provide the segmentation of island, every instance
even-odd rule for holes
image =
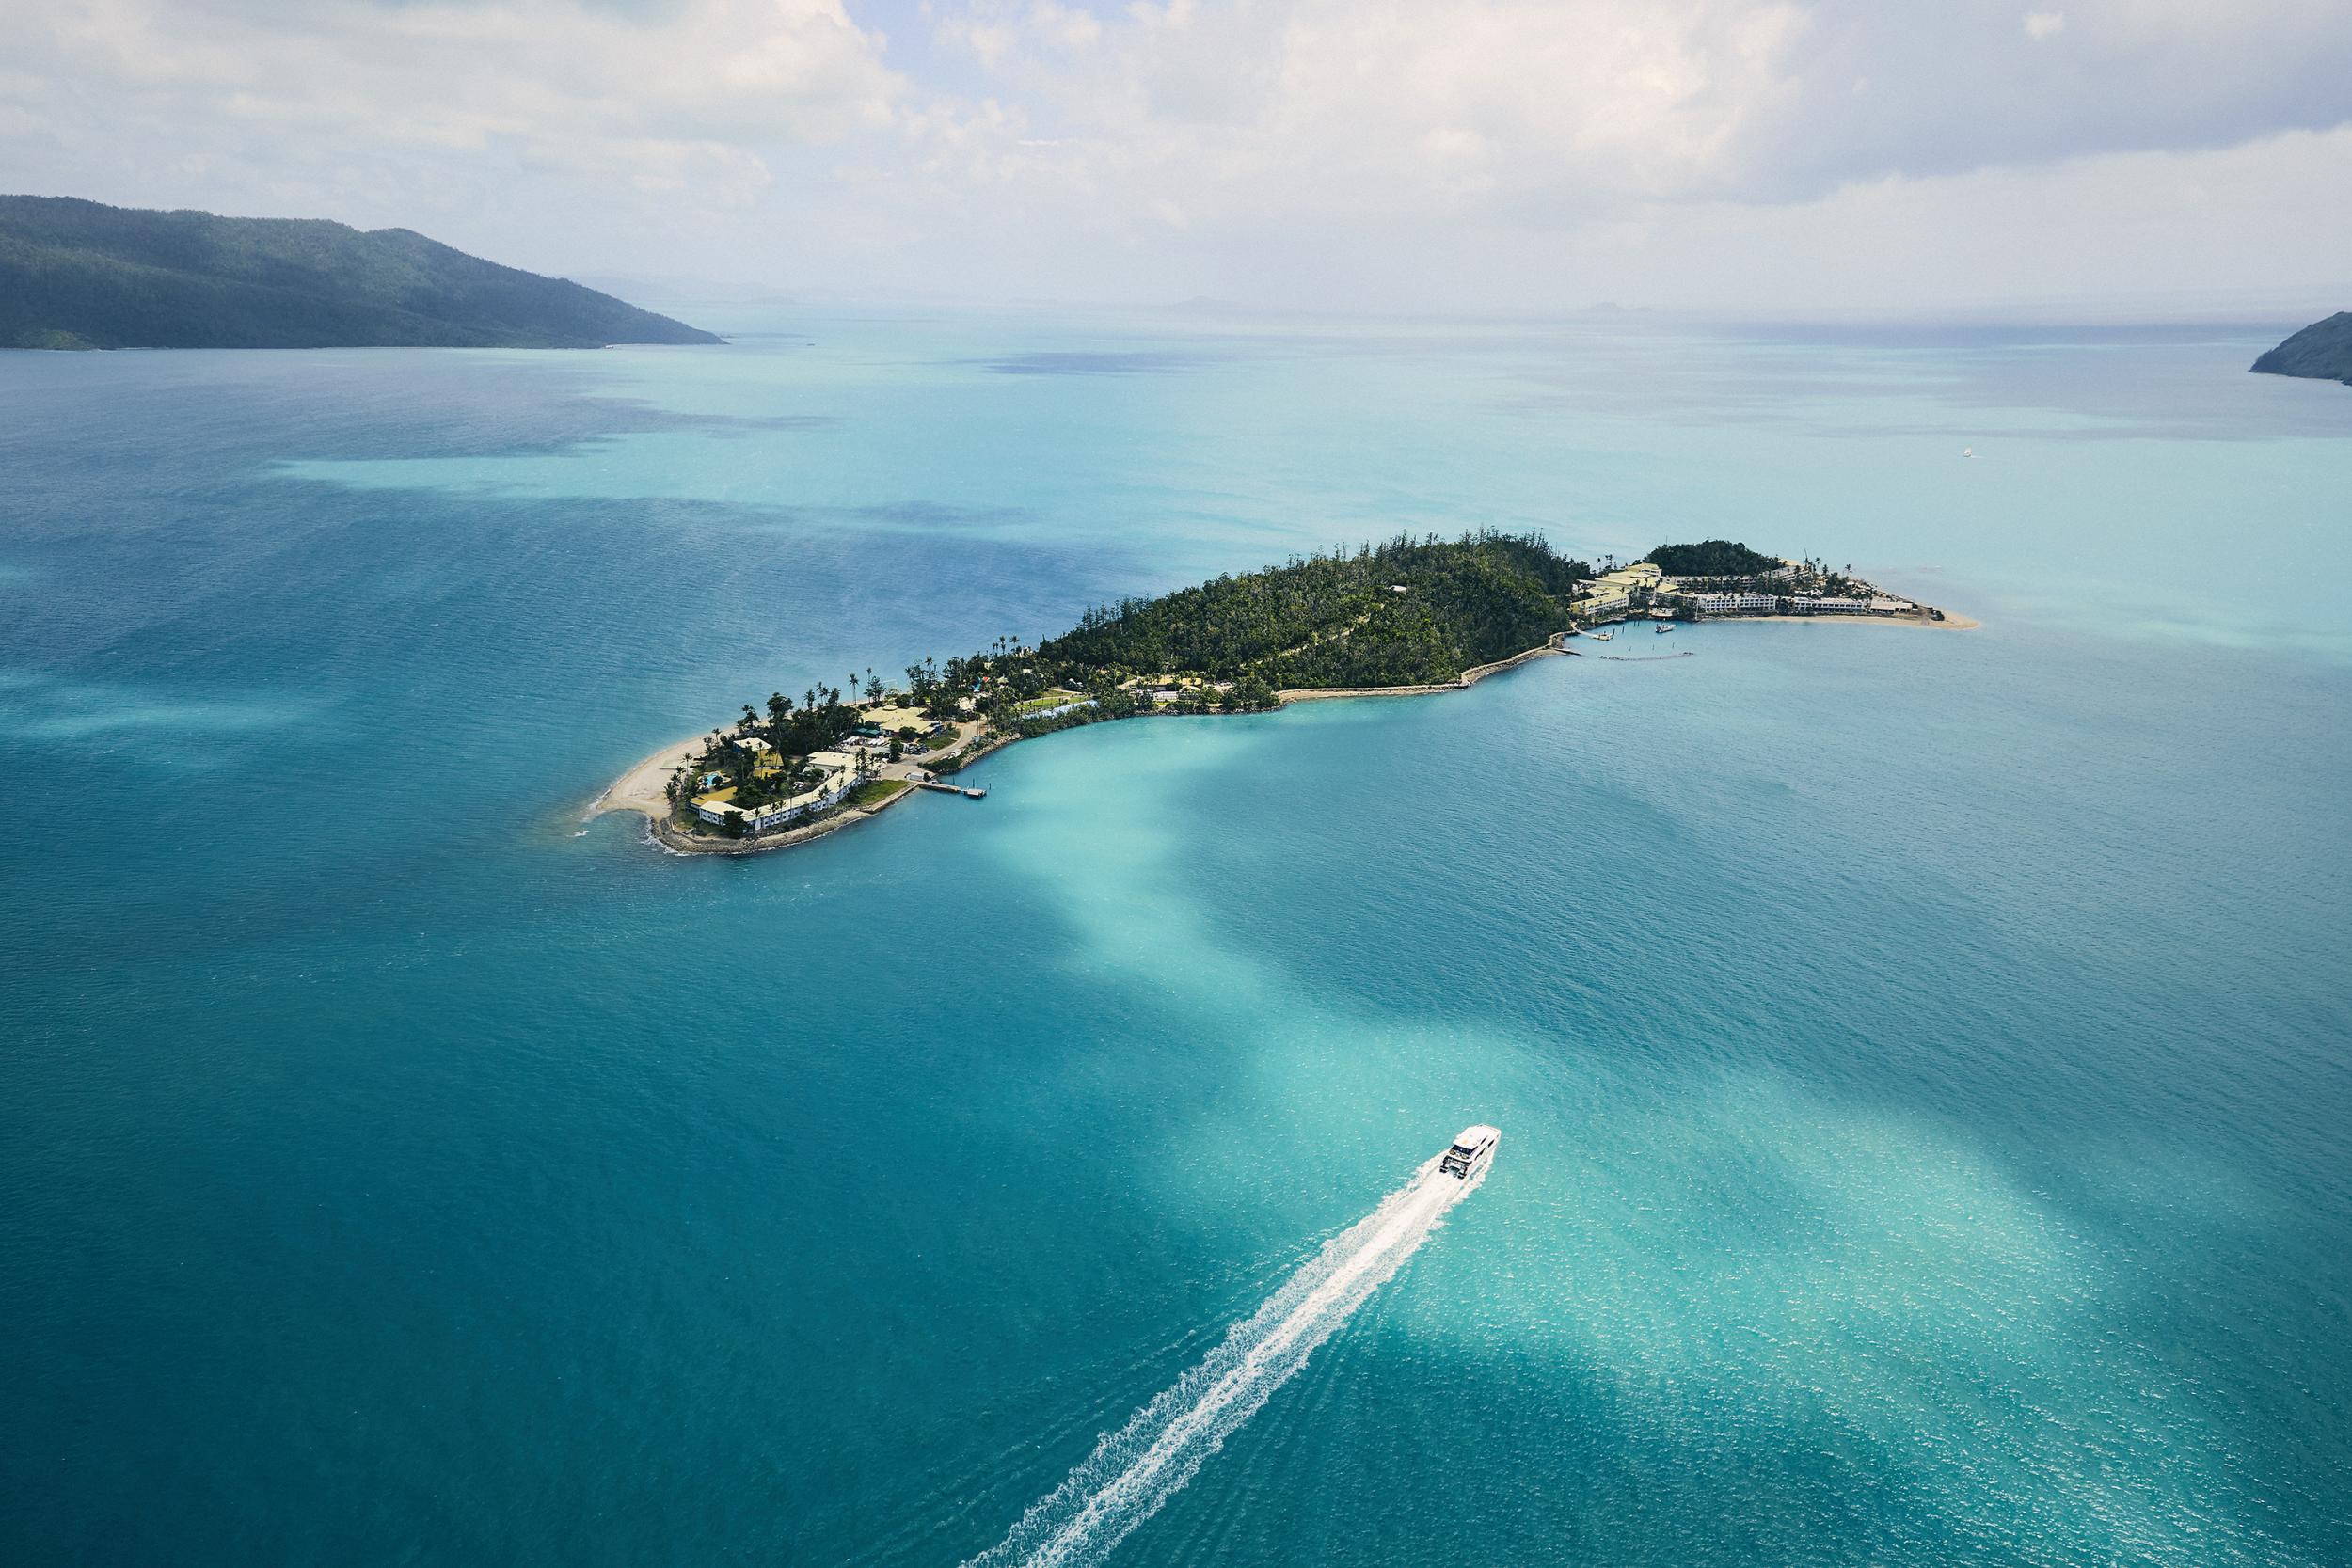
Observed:
[[[1131,597],[1088,610],[1071,630],[1034,645],[1006,636],[971,654],[907,666],[902,685],[873,673],[743,705],[737,720],[653,753],[609,787],[589,812],[637,811],[661,844],[677,852],[742,854],[789,847],[867,819],[920,790],[984,798],[953,776],[1001,746],[1080,725],[1144,716],[1253,713],[1310,700],[1451,692],[1536,657],[1576,653],[1568,640],[1586,638],[1599,657],[1634,661],[1688,655],[1605,653],[1625,624],[1648,624],[1661,633],[1703,618],[1781,618],[1960,627],[1977,623],[1886,592],[1826,562],[1772,557],[1724,539],[1659,546],[1640,562],[1595,567],[1556,552],[1542,537],[1483,531],[1454,539],[1403,537],[1321,553],[1153,597]]]
[[[70,198],[0,196],[0,347],[28,349],[408,347],[595,348],[612,344],[717,344],[718,337],[576,283],[499,265],[400,228],[365,232],[331,221],[220,217],[204,212],[124,209]]]
[[[2249,368],[2253,372],[2340,381],[2352,386],[2352,310],[2337,313],[2296,331],[2274,348],[2260,356]]]

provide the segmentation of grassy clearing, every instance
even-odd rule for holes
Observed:
[[[1080,700],[1085,694],[1079,691],[1056,689],[1048,690],[1037,697],[1019,704],[1013,710],[1017,718]]]

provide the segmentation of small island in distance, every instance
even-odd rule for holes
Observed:
[[[70,198],[0,196],[0,347],[26,349],[406,347],[595,348],[613,344],[717,344],[720,338],[579,284],[499,265],[402,229],[364,232],[329,220],[228,218],[202,212],[124,209]]]
[[[1650,622],[1662,633],[1680,622],[1724,617],[1865,620],[1965,627],[1976,625],[1816,562],[1779,559],[1725,540],[1658,546],[1641,562],[1600,570],[1554,551],[1541,536],[1482,531],[1453,540],[1395,538],[1087,610],[1075,627],[1032,647],[1009,636],[970,655],[908,666],[902,687],[874,673],[743,706],[737,721],[649,756],[605,792],[591,811],[639,811],[662,845],[685,853],[744,853],[788,847],[865,819],[920,788],[979,798],[948,776],[1003,745],[1088,723],[1154,714],[1245,714],[1323,698],[1413,695],[1454,690],[1538,657],[1570,653],[1568,638],[1612,643],[1619,623]],[[1598,653],[1626,661],[1687,655]]]
[[[2277,346],[2259,356],[2249,368],[2253,372],[2340,381],[2352,386],[2352,311],[2339,312],[2296,331]]]

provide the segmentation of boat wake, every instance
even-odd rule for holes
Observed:
[[[1442,1173],[1434,1158],[1364,1219],[1331,1240],[1203,1359],[1098,1444],[1059,1486],[1029,1508],[1000,1544],[970,1560],[965,1568],[1062,1568],[1098,1563],[1188,1482],[1200,1467],[1411,1255],[1461,1199],[1482,1183],[1490,1165],[1482,1163],[1467,1180]]]

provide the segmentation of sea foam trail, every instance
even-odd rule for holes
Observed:
[[[1058,1487],[1030,1507],[1000,1544],[970,1560],[965,1568],[1075,1568],[1099,1562],[1189,1481],[1205,1460],[1261,1407],[1440,1224],[1448,1211],[1483,1181],[1489,1165],[1466,1181],[1439,1172],[1434,1157],[1363,1219],[1327,1243],[1200,1363],[1101,1441]]]

